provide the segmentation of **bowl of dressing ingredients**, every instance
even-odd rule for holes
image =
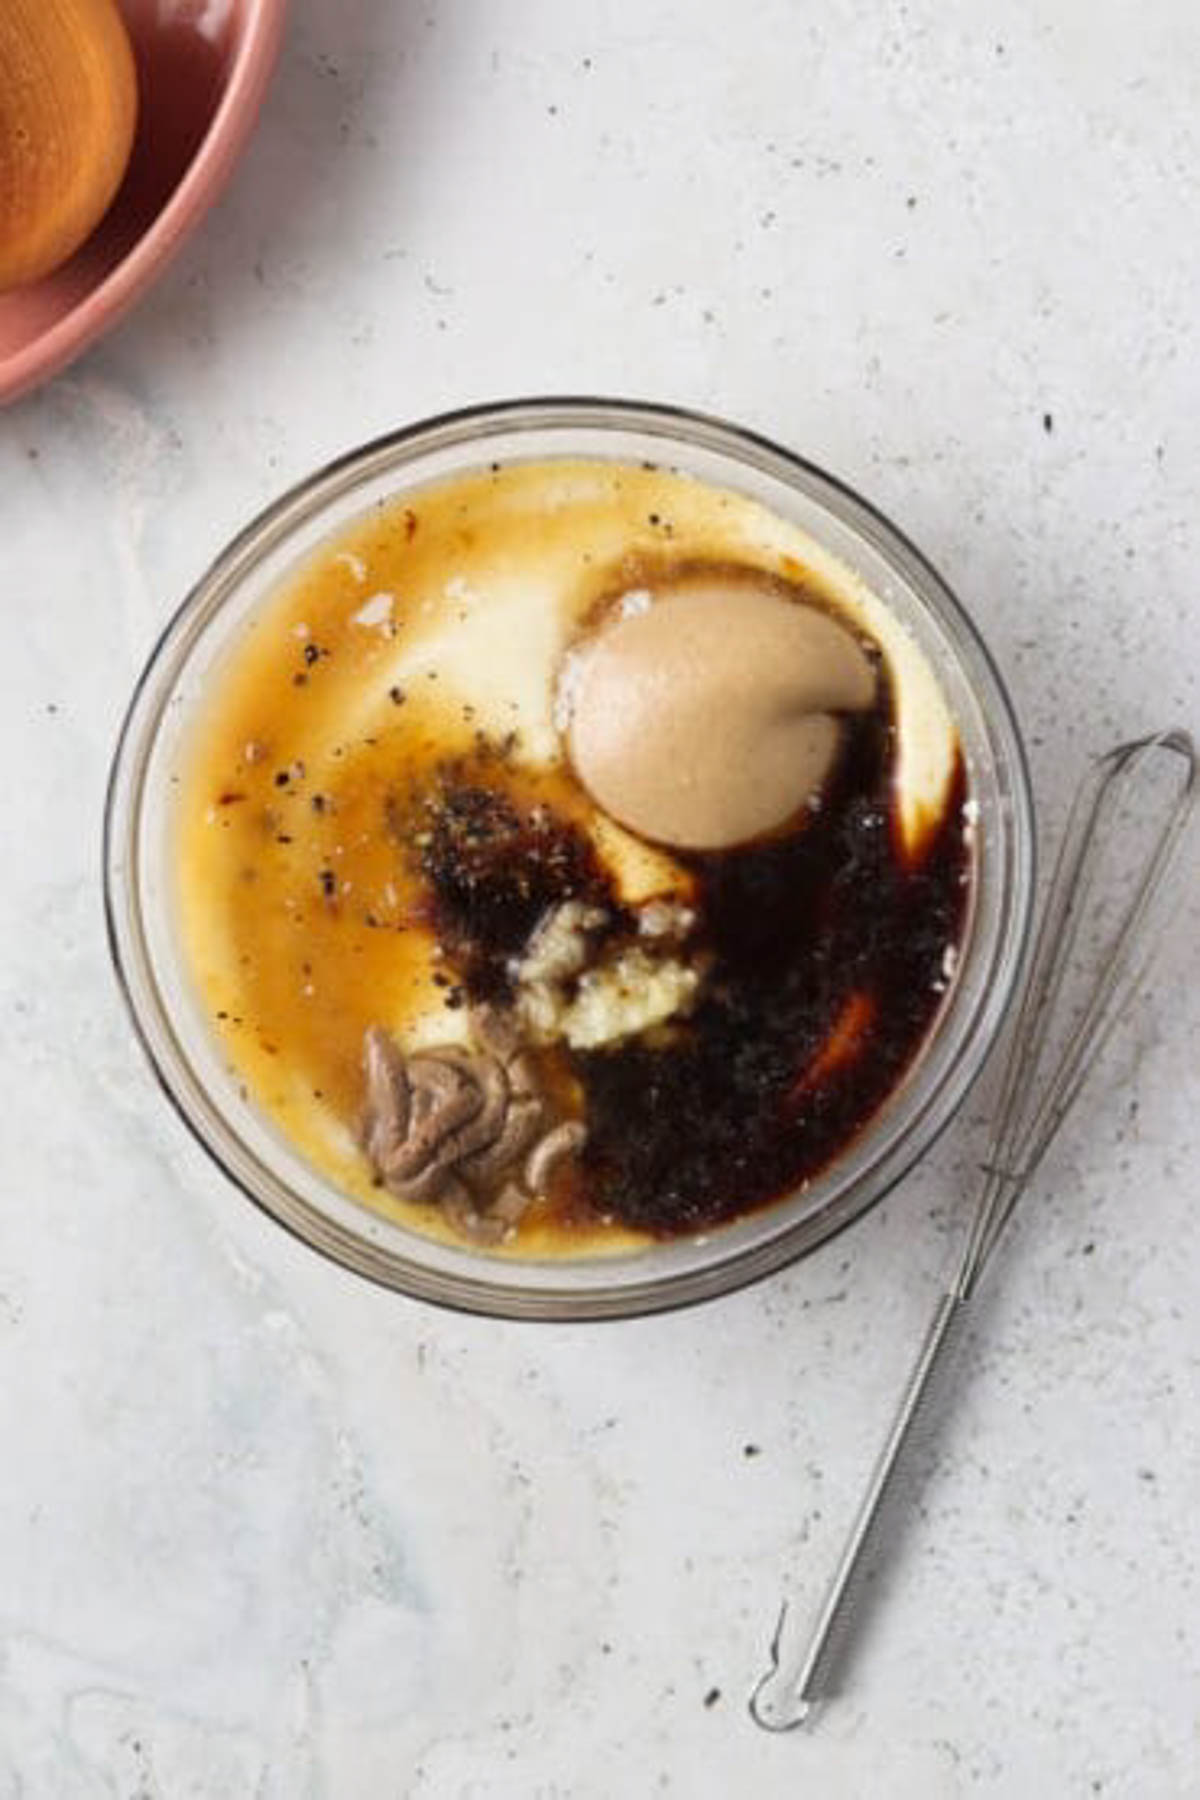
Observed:
[[[1019,730],[979,634],[930,564],[868,504],[798,457],[722,422],[648,404],[536,399],[475,409],[413,427],[353,453],[280,499],[223,552],[169,624],[133,697],[113,766],[106,831],[107,902],[115,962],[143,1042],[179,1113],[235,1182],[274,1218],[341,1263],[405,1292],[466,1309],[524,1317],[585,1318],[645,1312],[722,1292],[807,1252],[876,1201],[918,1157],[961,1102],[998,1029],[1018,974],[1033,892],[1033,818]]]

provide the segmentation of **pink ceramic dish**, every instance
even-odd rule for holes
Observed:
[[[57,272],[30,287],[0,296],[0,404],[10,401],[58,371],[113,325],[143,293],[218,196],[244,146],[258,114],[279,46],[287,0],[118,0],[134,43],[139,83],[139,116],[131,164],[114,204],[89,241]]]

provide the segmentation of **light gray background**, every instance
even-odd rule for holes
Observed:
[[[930,553],[973,609],[1013,686],[1049,828],[1088,750],[1167,720],[1196,725],[1200,18],[1191,0],[767,3],[299,0],[261,127],[230,194],[144,306],[95,355],[0,420],[0,765],[6,770],[0,1019],[0,1797],[33,1796],[820,1796],[1184,1796],[1200,1794],[1200,1308],[1195,900],[1161,973],[1065,1137],[1012,1245],[942,1468],[850,1692],[811,1739],[766,1740],[743,1713],[786,1576],[798,1607],[817,1599],[935,1284],[980,1142],[985,1094],[892,1201],[819,1256],[754,1290],[680,1317],[599,1329],[522,1328],[436,1314],[330,1269],[257,1216],[184,1137],[134,1047],[106,960],[98,873],[102,785],[124,700],[164,618],[224,539],[281,488],[356,441],[450,405],[540,390],[626,393],[711,408],[778,437],[867,491]]]

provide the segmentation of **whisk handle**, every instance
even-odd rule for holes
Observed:
[[[772,1666],[751,1697],[751,1712],[757,1723],[772,1731],[787,1731],[803,1723],[831,1688],[865,1584],[876,1567],[883,1518],[908,1483],[917,1453],[927,1438],[935,1373],[948,1361],[951,1348],[958,1342],[967,1302],[958,1292],[946,1291],[933,1314],[823,1602],[811,1637],[799,1658],[790,1655],[783,1643],[786,1614],[782,1615],[772,1655]]]

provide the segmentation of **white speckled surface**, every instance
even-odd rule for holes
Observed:
[[[1010,1251],[940,1471],[849,1694],[811,1739],[765,1739],[743,1713],[786,1573],[799,1606],[818,1596],[938,1275],[979,1137],[980,1098],[926,1166],[854,1233],[775,1281],[694,1313],[606,1329],[519,1328],[425,1311],[328,1268],[252,1212],[182,1133],[138,1056],[107,965],[98,880],[102,783],[124,699],[163,619],[222,540],[282,486],[353,442],[445,406],[532,390],[628,392],[716,409],[784,440],[865,489],[929,551],[977,614],[1013,686],[1050,825],[1087,749],[1166,720],[1199,724],[1200,16],[1188,0],[868,4],[443,4],[301,0],[259,135],[230,195],[148,302],[97,354],[0,421],[0,761],[8,771],[0,913],[4,1125],[0,1145],[0,1796],[517,1796],[1130,1796],[1200,1795],[1200,1163],[1200,916],[1193,888],[1155,998],[1142,1005],[1063,1140]]]

